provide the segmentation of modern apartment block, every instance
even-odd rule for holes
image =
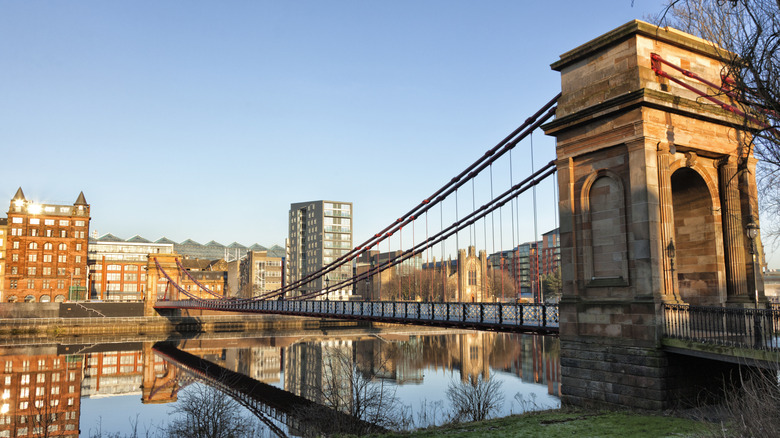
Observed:
[[[289,215],[286,284],[294,282],[318,271],[351,250],[353,243],[353,203],[321,200],[291,204]],[[346,264],[337,269],[298,288],[291,294],[295,296],[324,289],[326,284],[332,287],[352,277],[352,265]],[[351,294],[351,285],[346,284],[341,288],[330,293],[327,298],[333,300],[347,300]],[[319,298],[326,299],[325,295]]]
[[[3,301],[14,302],[38,302],[63,301],[67,299],[84,299],[86,294],[88,237],[89,233],[90,209],[82,191],[73,205],[58,205],[41,203],[26,199],[20,187],[12,199],[7,216],[7,234]]]

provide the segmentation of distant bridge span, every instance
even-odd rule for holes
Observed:
[[[272,300],[259,301],[237,300],[180,300],[176,301],[156,301],[155,310],[174,309],[192,309],[264,314],[275,314],[395,323],[483,330],[545,334],[558,334],[558,305],[515,303],[442,303],[394,301],[332,301],[318,300],[294,301]]]

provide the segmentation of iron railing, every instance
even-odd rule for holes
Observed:
[[[265,313],[366,320],[386,322],[510,331],[545,332],[554,333],[558,331],[559,319],[558,306],[553,304],[499,303],[444,303],[401,301],[326,301],[322,300],[292,301],[273,300],[259,301],[219,300],[179,300],[177,301],[158,301],[155,306],[158,309],[202,309],[254,313]]]
[[[780,328],[780,310],[727,307],[693,306],[682,304],[664,304],[664,332],[666,337],[683,340],[744,348],[763,350],[780,350],[780,343],[778,339]]]

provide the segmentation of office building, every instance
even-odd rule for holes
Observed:
[[[146,287],[146,269],[149,256],[156,254],[173,254],[173,243],[153,243],[139,236],[124,240],[111,234],[107,234],[98,238],[90,239],[88,248],[89,282],[90,298],[112,301],[142,301]]]
[[[352,249],[353,229],[353,203],[321,200],[291,204],[289,215],[286,284],[290,284],[309,275],[317,272]],[[338,268],[297,288],[290,295],[296,296],[322,290],[328,285],[332,287],[352,277],[352,264],[344,264]],[[351,294],[351,285],[346,283],[330,293],[327,298],[333,300],[347,300]],[[326,299],[324,295],[318,298]]]

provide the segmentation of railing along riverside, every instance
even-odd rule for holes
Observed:
[[[490,329],[508,331],[524,331],[557,332],[559,323],[558,305],[552,304],[502,303],[447,303],[392,301],[336,301],[314,300],[287,301],[279,300],[253,301],[229,300],[180,300],[176,301],[158,301],[154,307],[161,309],[167,308],[176,309],[184,308],[243,312],[252,313],[265,313],[367,320],[382,322],[405,323],[453,327]]]
[[[736,347],[763,350],[780,350],[780,343],[778,339],[780,328],[780,310],[770,309],[758,309],[727,307],[693,306],[682,304],[664,304],[664,310],[665,336],[669,338]]]

